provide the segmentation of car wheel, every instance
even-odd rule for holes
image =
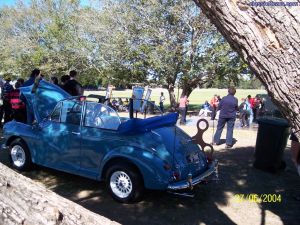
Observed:
[[[9,148],[10,158],[11,162],[13,167],[20,171],[23,171],[29,169],[32,163],[31,160],[31,156],[28,148],[24,142],[20,139],[16,139],[11,143]]]
[[[141,176],[137,170],[128,164],[122,163],[123,164],[118,164],[111,166],[108,170],[106,174],[106,183],[108,190],[114,199],[120,202],[124,203],[128,203],[138,201],[142,195],[144,189],[143,180]]]

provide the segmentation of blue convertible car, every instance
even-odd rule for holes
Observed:
[[[87,100],[88,98],[70,96],[60,88],[41,80],[36,91],[32,91],[33,86],[25,87],[20,89],[27,108],[27,123],[12,121],[6,124],[3,129],[4,141],[3,148],[8,148],[13,167],[19,170],[27,170],[32,164],[36,164],[97,180],[105,180],[107,187],[113,198],[121,202],[130,202],[135,201],[141,197],[144,189],[177,191],[191,188],[213,173],[218,165],[215,161],[209,161],[199,146],[184,132],[176,126],[177,114],[173,113],[161,116],[157,116],[145,119],[119,117],[118,113],[107,105]]]

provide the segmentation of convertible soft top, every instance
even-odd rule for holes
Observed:
[[[171,126],[175,125],[178,117],[178,113],[171,113],[161,116],[152,117],[145,119],[134,118],[127,121],[119,125],[118,132],[122,134],[131,134],[144,133],[149,131],[153,129],[169,126]]]

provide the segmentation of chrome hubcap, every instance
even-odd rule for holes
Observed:
[[[115,171],[112,175],[110,179],[110,186],[113,193],[120,198],[125,198],[129,196],[132,191],[132,182],[129,176],[125,172],[121,171]]]
[[[25,163],[26,158],[24,149],[20,146],[19,145],[15,145],[11,150],[11,156],[13,163],[16,167],[22,167]]]

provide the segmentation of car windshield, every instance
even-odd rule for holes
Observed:
[[[122,122],[124,122],[130,118],[130,98],[122,97],[106,98],[105,96],[99,95],[91,94],[86,97],[89,101],[93,101],[93,103],[96,99],[98,103],[101,103],[109,107],[118,113]],[[135,98],[134,100],[133,98],[133,108],[132,106],[133,114],[133,118],[139,118],[143,119],[155,116],[163,115],[165,113],[161,111],[161,110],[160,106],[156,105],[154,101],[150,101],[145,99],[139,99]]]
[[[159,106],[156,105],[154,101],[150,101],[143,99],[133,99],[133,105],[132,109],[133,113],[133,118],[137,118],[144,119],[155,116],[161,116],[164,114],[159,107]],[[129,99],[125,99],[121,103],[119,103],[114,104],[113,100],[112,103],[107,104],[111,104],[114,109],[117,111],[120,116],[122,121],[125,121],[130,118],[130,103]]]
[[[121,123],[125,123],[126,121],[130,120],[130,103],[126,104],[122,104],[123,108],[112,106],[108,100],[104,104],[85,99],[83,100],[78,100],[77,98],[64,100],[57,104],[55,108],[48,118],[52,121],[56,122],[80,125],[81,118],[82,120],[82,125],[86,127],[95,128],[99,128],[113,130],[118,130]],[[153,102],[145,100],[139,99],[134,99],[133,103],[133,115],[131,118],[145,119],[160,116],[164,115],[157,106]],[[82,109],[84,104],[85,106],[83,111]]]
[[[84,126],[88,127],[99,128],[115,130],[117,130],[121,122],[119,117],[115,110],[114,110],[108,106],[100,103],[90,102],[86,102],[86,106],[84,122]]]

